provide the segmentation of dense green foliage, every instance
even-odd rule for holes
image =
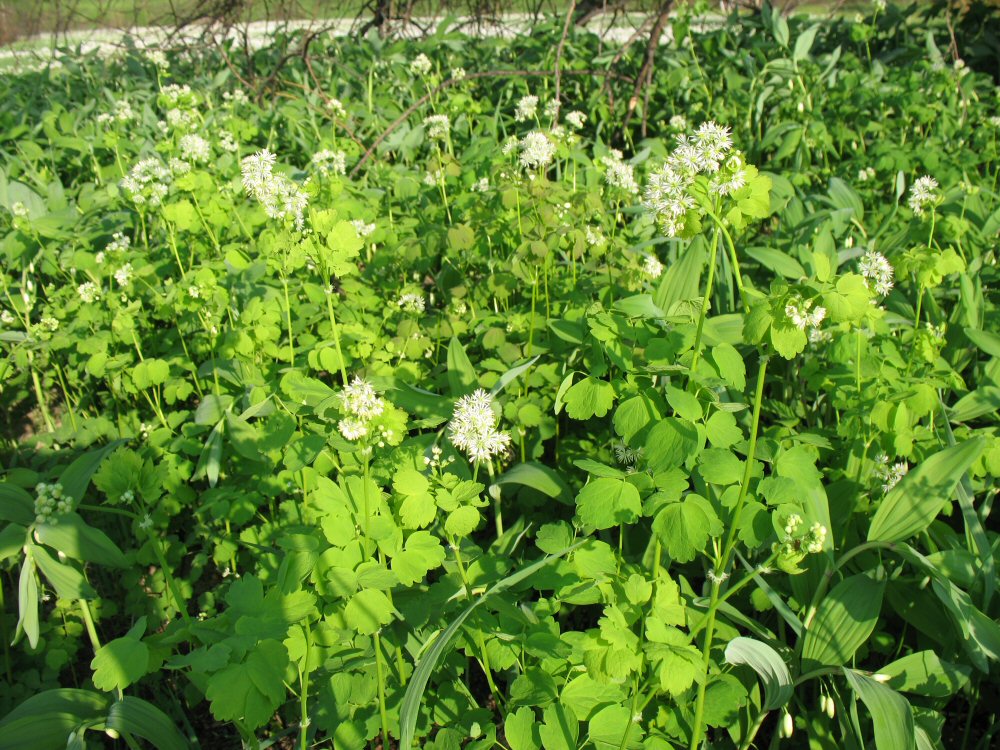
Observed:
[[[425,42],[316,39],[307,60],[284,57],[285,39],[242,59],[237,48],[169,55],[64,55],[58,67],[0,80],[1,405],[6,431],[0,493],[0,639],[4,640],[0,748],[125,747],[391,747],[547,750],[695,747],[988,748],[994,740],[1000,634],[992,507],[1000,474],[1000,317],[998,281],[1000,94],[975,60],[989,60],[988,35],[969,33],[969,60],[952,59],[943,17],[893,7],[850,23],[736,15],[717,30],[692,33],[690,16],[678,15],[635,115],[622,124],[632,84],[592,73],[609,67],[634,76],[644,59],[638,48],[619,59],[593,36],[571,33],[561,53],[560,110],[552,103],[560,25],[519,40],[472,40],[443,29]]]

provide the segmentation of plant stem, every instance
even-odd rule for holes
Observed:
[[[89,606],[86,600],[81,598],[78,601],[83,621],[93,648],[95,653],[101,648],[100,642]]]
[[[711,651],[715,628],[716,614],[720,601],[720,590],[735,544],[735,537],[737,525],[734,520],[738,517],[746,498],[750,481],[756,445],[765,376],[768,358],[763,355],[758,373],[752,422],[747,459],[739,494],[733,512],[733,519],[726,537],[719,563],[716,567],[712,582],[712,586],[702,651],[702,667],[703,679],[698,688],[691,740],[689,750],[696,750],[701,742],[703,730],[705,700],[709,669],[711,661]]]
[[[339,327],[335,317],[332,300],[332,289],[327,291],[326,295],[328,314],[330,322],[339,364],[342,382],[345,387],[348,383],[348,377],[346,371],[346,366],[342,352],[339,331]]]
[[[691,368],[689,376],[689,380],[694,377],[699,358],[704,324],[707,316],[714,280],[718,243],[721,232],[717,229],[714,235],[710,250],[708,275],[705,293],[696,331]]]

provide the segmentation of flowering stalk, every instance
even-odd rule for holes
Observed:
[[[720,232],[718,228],[714,234],[710,250],[708,273],[705,292],[696,330],[691,368],[689,374],[689,379],[694,377],[700,353],[703,328],[707,315],[714,283],[714,279],[717,256],[717,251]]]

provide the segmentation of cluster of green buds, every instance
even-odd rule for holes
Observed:
[[[71,499],[64,497],[62,484],[56,483],[52,484],[40,483],[36,486],[37,496],[34,503],[35,522],[39,524],[54,523],[53,516],[65,514],[72,510]]]
[[[798,565],[810,554],[817,554],[822,552],[828,532],[825,526],[817,522],[805,531],[800,531],[804,520],[797,514],[792,514],[786,519],[784,529],[784,539],[779,543],[774,544],[771,550],[777,554],[776,563],[778,568],[793,575],[805,572]]]

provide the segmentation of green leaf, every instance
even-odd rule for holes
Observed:
[[[25,489],[10,483],[0,483],[0,521],[5,521],[17,523],[23,526],[27,526],[33,523],[35,519],[34,504],[34,499]]]
[[[127,441],[121,439],[113,441],[105,446],[88,452],[74,460],[60,475],[59,482],[63,489],[63,497],[69,499],[76,505],[81,501],[93,475],[97,470],[105,457]]]
[[[587,674],[581,674],[568,681],[560,694],[560,705],[564,706],[569,709],[578,721],[589,721],[601,707],[611,704],[621,704],[626,698],[620,685],[599,682]]]
[[[747,690],[737,678],[730,674],[721,674],[710,679],[705,692],[705,706],[704,719],[706,726],[723,727],[732,725],[738,721],[740,710],[747,702]]]
[[[874,723],[875,746],[880,750],[911,750],[915,747],[914,725],[911,707],[905,698],[890,688],[859,672],[845,667],[843,671],[849,684],[868,709]]]
[[[600,417],[605,416],[614,404],[615,392],[612,383],[589,376],[574,384],[567,390],[563,398],[566,405],[567,413],[571,418],[578,420],[586,420],[595,416]]]
[[[628,750],[642,748],[642,730],[640,724],[632,721],[632,714],[627,706],[609,706],[600,710],[588,723],[588,737],[596,750]]]
[[[771,326],[770,333],[771,342],[777,352],[785,359],[793,359],[804,350],[808,340],[805,331],[787,322],[776,322]]]
[[[39,623],[38,614],[39,600],[37,579],[35,573],[35,565],[34,558],[30,555],[25,558],[20,571],[18,590],[18,604],[19,618],[16,625],[15,643],[19,634],[23,631],[32,649],[37,646],[39,637]]]
[[[105,728],[140,737],[146,740],[159,750],[188,750],[190,744],[164,712],[146,701],[132,696],[125,696],[111,705],[105,723]]]
[[[699,449],[698,431],[694,424],[685,420],[671,417],[660,421],[650,430],[645,446],[645,457],[650,469],[656,473],[681,466]]]
[[[44,548],[32,544],[31,554],[39,570],[52,585],[60,598],[69,600],[76,599],[90,599],[95,597],[96,593],[80,572],[70,565],[59,562],[48,554]]]
[[[728,450],[719,448],[711,448],[703,451],[698,455],[699,472],[704,480],[709,483],[723,486],[735,484],[741,481],[744,470],[745,462],[740,460],[735,454]]]
[[[564,706],[557,703],[547,706],[544,710],[544,721],[539,730],[540,739],[545,750],[578,750],[579,724],[575,716],[571,715]]]
[[[725,652],[725,659],[730,665],[746,664],[756,671],[762,682],[764,689],[764,699],[761,710],[769,711],[781,708],[790,700],[794,689],[791,675],[783,659],[772,647],[754,639],[740,636],[731,640],[727,645]]]
[[[496,480],[497,485],[514,484],[526,486],[536,490],[549,497],[566,499],[570,494],[570,488],[558,473],[549,467],[537,462],[530,461],[514,465]]]
[[[163,384],[168,379],[170,374],[168,363],[160,359],[150,358],[142,361],[135,366],[132,371],[132,378],[133,382],[137,388],[142,390]]]
[[[828,593],[819,604],[814,619],[805,633],[802,651],[802,671],[809,671],[824,666],[841,666],[847,663],[858,649],[869,637],[875,628],[881,608],[885,585],[884,581],[875,581],[862,573],[844,579]]]
[[[985,445],[984,438],[976,438],[940,451],[923,461],[911,471],[884,497],[872,519],[867,538],[871,541],[902,541],[926,529],[953,495],[958,484],[965,473],[980,456]]]
[[[746,367],[743,358],[733,346],[727,343],[723,343],[712,347],[712,359],[722,379],[741,393],[746,387]]]
[[[703,413],[701,405],[697,398],[693,395],[679,388],[667,385],[665,390],[666,398],[670,406],[674,409],[676,414],[680,417],[691,422],[696,422],[701,420]]]
[[[942,660],[932,651],[926,650],[907,655],[879,669],[879,673],[890,678],[885,684],[898,692],[910,692],[933,698],[946,698],[957,693],[968,683],[972,670],[968,665],[956,664]]]
[[[447,372],[451,395],[456,398],[466,395],[474,391],[478,386],[478,380],[473,366],[463,346],[456,337],[452,337],[448,347],[447,358]]]
[[[284,672],[289,660],[285,647],[277,640],[264,640],[257,643],[248,654],[244,662],[232,665],[214,674],[207,682],[206,696],[210,702],[212,713],[218,720],[241,721],[248,729],[255,729],[267,723],[285,699]]]
[[[38,524],[36,530],[38,540],[71,558],[119,568],[128,568],[128,562],[125,556],[109,537],[102,532],[89,526],[76,512],[59,516],[50,523]]]
[[[446,629],[436,637],[433,644],[424,652],[408,682],[399,713],[400,731],[400,740],[399,747],[407,748],[412,747],[417,720],[425,689],[430,677],[440,660],[465,621],[477,608],[494,596],[500,594],[533,575],[536,571],[576,549],[585,542],[581,541],[565,549],[554,555],[543,558],[501,580],[479,597],[456,617]]]
[[[98,689],[108,692],[124,689],[138,680],[146,674],[149,664],[149,648],[140,640],[146,624],[143,616],[127,635],[105,644],[97,651],[91,663],[91,667],[94,671],[93,682]]]
[[[351,598],[344,611],[344,618],[349,627],[364,635],[371,635],[379,631],[381,627],[390,623],[394,618],[394,610],[387,596],[381,591],[369,589],[360,591]]]
[[[108,700],[105,696],[90,690],[64,688],[41,692],[23,701],[0,721],[0,747],[4,750],[19,750],[25,748],[40,750],[60,750],[67,747],[67,738],[74,729],[83,723],[99,721],[107,709]]]
[[[513,750],[538,750],[541,741],[533,709],[527,706],[523,706],[515,712],[508,713],[504,722],[504,730],[508,745]]]
[[[391,568],[397,575],[403,585],[410,586],[423,579],[427,572],[438,567],[445,561],[445,551],[438,539],[427,531],[416,531],[407,538],[404,550],[392,558]]]
[[[481,517],[479,511],[475,507],[469,506],[462,506],[451,512],[445,522],[445,529],[448,534],[460,538],[469,536],[474,531],[481,521]]]
[[[711,416],[706,423],[706,434],[709,441],[715,448],[728,448],[744,438],[743,432],[738,426],[735,416],[729,412],[718,411]]]
[[[680,563],[692,561],[707,545],[714,519],[709,515],[710,508],[692,500],[692,496],[688,496],[684,501],[671,503],[662,509],[653,521],[652,528],[660,539],[671,558]]]
[[[585,485],[576,498],[578,516],[584,524],[599,530],[609,528],[623,523],[628,524],[634,523],[641,513],[641,501],[639,493],[635,486],[624,480],[609,478],[597,478]]]

